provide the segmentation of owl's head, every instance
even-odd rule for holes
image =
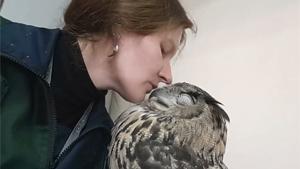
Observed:
[[[194,105],[200,105],[207,104],[219,108],[222,113],[226,114],[218,105],[218,104],[222,104],[216,100],[209,94],[205,91],[194,85],[187,83],[183,82],[181,83],[177,83],[167,86],[160,88],[158,88],[151,93],[149,97],[149,101],[153,103],[157,109],[165,110],[174,107],[178,107]],[[229,118],[225,118],[228,119],[229,122]]]
[[[192,105],[196,104],[200,102],[203,102],[203,100],[216,100],[206,92],[194,85],[188,83],[182,82],[184,83],[176,83],[172,85],[162,87],[155,90],[150,94],[149,99],[151,101],[155,101],[163,107],[171,107],[179,105],[183,106]]]

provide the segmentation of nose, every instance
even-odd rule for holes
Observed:
[[[167,62],[163,67],[161,71],[159,73],[160,81],[166,84],[171,84],[172,82],[172,74],[170,62]]]

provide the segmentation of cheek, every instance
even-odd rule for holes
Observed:
[[[148,80],[145,74],[142,70],[145,67],[135,66],[137,65],[132,66],[128,66],[124,65],[125,67],[119,72],[118,83],[118,92],[122,97],[128,101],[136,103],[136,102],[141,101],[144,99],[147,89],[146,85]]]
[[[144,70],[151,74],[151,76],[158,75],[158,74],[163,67],[164,63],[163,57],[162,56],[160,52],[160,50],[154,49],[153,50],[148,52],[146,56],[145,54],[143,57],[144,63]]]
[[[117,71],[119,83],[120,87],[118,92],[122,97],[131,102],[139,102],[143,100],[145,96],[147,91],[152,87],[149,83],[149,81],[157,80],[159,72],[163,66],[163,60],[160,51],[160,47],[155,46],[155,44],[150,42],[145,41],[145,42],[139,44],[123,46],[125,48],[121,49],[121,53],[118,57],[117,66]]]
[[[160,54],[157,50],[151,50],[151,48],[142,48],[132,53],[131,52],[131,56],[127,58],[128,59],[123,61],[124,67],[124,74],[130,74],[135,77],[131,77],[133,78],[140,79],[140,80],[145,79],[143,80],[151,78],[152,80],[152,77],[157,75],[162,68],[164,63]]]
[[[126,66],[128,66],[127,70],[136,74],[136,75],[141,74],[141,75],[145,73],[156,73],[156,75],[161,68],[162,68],[163,64],[162,56],[161,51],[160,44],[158,40],[151,36],[147,36],[138,41],[134,41],[134,40],[127,43],[124,42],[124,46],[122,46],[121,51],[123,54],[125,59],[121,58]]]
[[[141,85],[143,84],[136,83],[133,81],[126,81],[128,82],[124,82],[122,86],[120,91],[118,93],[126,100],[134,103],[138,103],[144,100],[146,93],[147,90],[146,85]]]

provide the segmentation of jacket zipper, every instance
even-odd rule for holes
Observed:
[[[76,143],[77,143],[86,135],[95,130],[100,129],[98,128],[94,128],[82,135],[71,143],[65,150],[61,152],[59,156],[55,159],[51,168],[52,169],[54,169],[65,156],[66,158],[66,156],[68,153]]]
[[[50,128],[50,131],[49,136],[50,140],[48,140],[50,143],[48,148],[49,148],[47,160],[45,169],[48,169],[50,165],[51,167],[52,162],[51,158],[52,159],[54,151],[54,145],[56,133],[56,127],[55,129],[56,121],[56,115],[54,106],[54,101],[52,95],[49,95],[50,86],[46,80],[45,82],[44,76],[35,72],[30,68],[25,65],[19,61],[15,59],[4,53],[1,53],[2,56],[17,64],[21,66],[29,71],[40,78],[42,82],[46,84],[47,88],[43,87],[44,89],[44,93],[46,93],[49,98],[48,103],[50,106],[48,116]]]
[[[55,166],[59,163],[60,159],[65,156],[66,152],[68,152],[75,143],[77,143],[77,139],[78,140],[91,131],[98,128],[95,128],[90,130],[86,133],[82,135],[80,135],[85,127],[86,125],[94,104],[94,102],[93,102],[89,104],[89,105],[86,109],[82,116],[77,123],[73,129],[61,151],[58,156],[54,161],[54,166]]]

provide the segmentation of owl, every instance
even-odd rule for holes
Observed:
[[[116,119],[115,124],[112,130],[112,140],[109,149],[109,157],[108,162],[110,169],[227,169],[223,161],[227,137],[227,130],[226,123],[229,122],[229,118],[225,111],[220,107],[220,103],[205,91],[194,85],[182,82],[156,89],[150,94],[149,98],[140,104],[132,106],[124,112]]]

